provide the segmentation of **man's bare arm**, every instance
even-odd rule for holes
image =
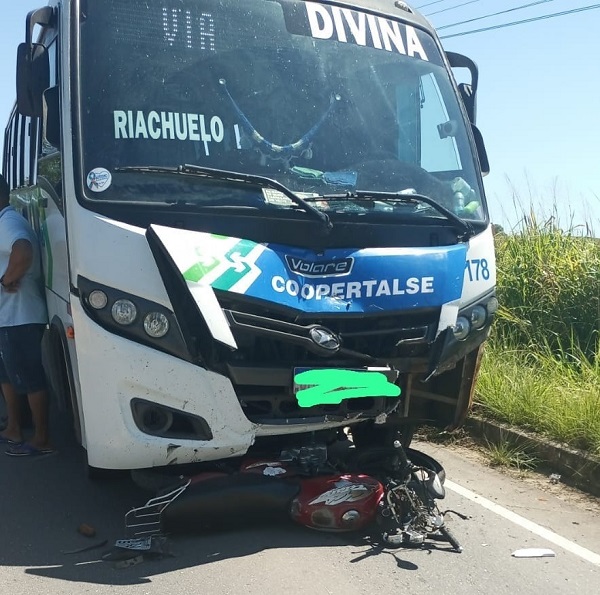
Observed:
[[[7,267],[0,281],[4,289],[10,292],[18,289],[21,279],[29,269],[33,260],[33,248],[30,242],[24,239],[19,239],[13,244]]]

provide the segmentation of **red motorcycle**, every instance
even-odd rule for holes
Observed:
[[[390,547],[420,546],[430,537],[438,537],[450,543],[456,552],[463,549],[445,525],[444,514],[439,510],[436,501],[444,498],[445,471],[434,459],[416,450],[403,448],[399,441],[392,447],[348,448],[343,456],[329,456],[325,445],[314,445],[285,450],[276,457],[246,458],[234,472],[212,471],[180,479],[178,484],[162,491],[143,506],[128,511],[125,522],[131,537],[140,538],[164,534],[183,533],[236,526],[249,521],[260,522],[289,519],[310,528],[323,531],[346,532],[376,528],[383,544]]]

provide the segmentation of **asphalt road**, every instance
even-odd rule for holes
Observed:
[[[559,485],[551,485],[544,479],[533,481],[503,475],[484,466],[469,451],[429,445],[418,445],[445,464],[450,487],[445,505],[469,516],[468,521],[453,517],[448,523],[466,550],[459,555],[443,542],[433,543],[422,549],[381,550],[360,537],[319,533],[289,524],[260,528],[239,527],[235,532],[172,538],[173,557],[146,561],[128,568],[118,568],[100,558],[106,547],[73,555],[62,553],[107,539],[109,545],[125,536],[123,516],[131,507],[143,504],[150,495],[135,487],[128,478],[98,483],[85,479],[83,454],[61,433],[54,434],[59,454],[39,459],[13,459],[0,454],[0,502],[2,513],[0,560],[3,591],[11,595],[113,593],[116,585],[124,595],[143,593],[264,594],[402,594],[443,593],[511,595],[600,594],[600,507],[598,499],[587,499]],[[510,555],[519,548],[551,548],[556,554],[551,558],[517,559]],[[76,529],[83,522],[97,528],[96,538],[82,537]],[[561,538],[558,545],[535,533],[540,526]],[[472,499],[472,492],[487,498],[488,509]],[[519,515],[516,521],[501,515],[505,509]],[[521,518],[531,523],[524,527]]]

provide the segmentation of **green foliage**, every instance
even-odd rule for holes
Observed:
[[[524,448],[520,446],[511,444],[509,441],[504,440],[494,444],[488,443],[486,448],[490,465],[497,467],[510,467],[522,471],[533,470],[537,466],[539,462],[536,457],[532,455]]]
[[[600,358],[596,358],[594,363],[580,353],[577,358],[573,349],[571,354],[556,355],[546,347],[539,347],[534,351],[526,348],[508,349],[497,341],[492,341],[486,347],[477,386],[477,406],[483,415],[516,426],[528,429],[577,448],[600,454]]]
[[[495,325],[495,334],[503,345],[528,347],[547,346],[556,353],[563,353],[571,346],[582,351],[589,357],[597,353],[600,331],[600,241],[566,232],[554,225],[552,218],[541,225],[534,217],[529,217],[520,233],[509,235],[500,232],[495,235],[498,267],[498,296],[501,306]]]
[[[508,235],[498,228],[495,233],[498,269],[497,292],[501,306],[483,360],[477,386],[476,405],[483,415],[545,435],[574,447],[600,454],[600,240],[563,231],[550,219],[541,225],[531,215],[518,233]],[[505,453],[498,453],[498,459],[508,458]]]

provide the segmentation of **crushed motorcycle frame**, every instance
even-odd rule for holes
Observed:
[[[383,447],[357,450],[350,447],[343,456],[328,456],[327,449],[321,445],[307,446],[282,452],[274,457],[244,459],[235,471],[206,471],[190,477],[181,477],[177,483],[163,490],[144,505],[130,510],[125,517],[126,528],[132,539],[146,540],[153,536],[206,531],[237,527],[251,520],[262,523],[287,519],[312,529],[331,532],[370,532],[385,547],[421,547],[430,539],[440,539],[449,543],[455,552],[462,552],[462,546],[446,525],[445,515],[451,513],[468,518],[455,511],[441,511],[436,502],[445,498],[445,470],[436,460],[416,450],[403,448],[398,440],[391,448]]]

